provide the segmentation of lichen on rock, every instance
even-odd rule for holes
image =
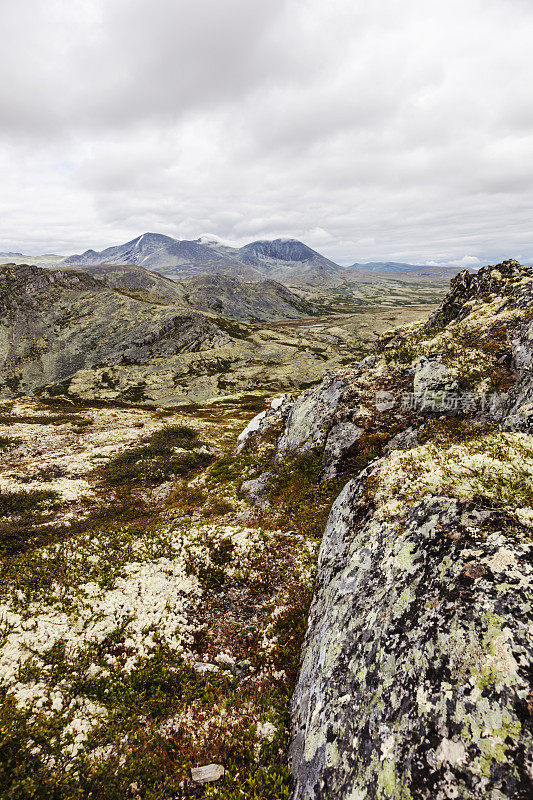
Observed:
[[[532,530],[533,526],[533,353],[532,349],[533,269],[511,261],[454,278],[450,293],[428,323],[395,332],[381,341],[381,358],[364,371],[358,363],[351,375],[335,376],[301,401],[306,420],[320,419],[326,431],[353,417],[356,404],[366,403],[367,415],[358,415],[362,430],[350,453],[364,469],[346,485],[333,506],[321,546],[316,583],[297,687],[293,697],[291,762],[295,800],[441,800],[459,798],[501,800],[530,797],[533,761],[531,664],[533,608]],[[469,402],[451,409],[440,403],[397,403],[410,392],[415,399],[429,393],[469,392]],[[329,386],[342,378],[349,386],[327,406]],[[280,450],[290,441],[301,447],[289,419]],[[367,397],[373,386],[376,400],[386,393],[387,401],[372,411]],[[379,453],[369,447],[388,430],[392,434]],[[308,433],[323,446],[327,438],[315,435],[308,423]]]

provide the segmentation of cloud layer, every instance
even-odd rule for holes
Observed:
[[[0,99],[0,250],[72,252],[120,243],[147,229],[187,238],[209,231],[236,242],[279,235],[297,236],[343,264],[369,259],[475,263],[511,256],[533,261],[533,105],[530,98],[533,79],[533,8],[528,0],[334,0],[165,0],[20,0],[3,8]]]

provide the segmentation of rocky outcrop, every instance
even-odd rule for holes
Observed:
[[[294,398],[288,393],[273,399],[269,407],[255,416],[241,433],[238,437],[236,449],[237,453],[241,452],[247,443],[252,437],[262,435],[276,425],[285,421],[294,403]]]
[[[441,329],[453,322],[459,322],[466,318],[472,311],[474,306],[472,301],[487,299],[501,295],[509,297],[511,304],[525,308],[531,304],[532,290],[530,279],[531,267],[521,265],[517,260],[509,259],[497,265],[484,267],[476,273],[462,271],[451,281],[450,290],[445,300],[429,318],[427,328]]]
[[[524,430],[533,433],[533,320],[529,320],[519,328],[512,343],[514,363],[519,375],[519,381],[510,396],[506,411],[506,417],[504,421],[504,428],[508,430]]]
[[[318,576],[298,684],[293,700],[292,766],[295,783],[294,798],[360,800],[374,798],[409,798],[439,800],[446,798],[527,798],[531,750],[528,663],[531,653],[531,550],[529,542],[505,535],[490,515],[448,497],[426,497],[417,502],[404,517],[383,518],[369,509],[364,476],[349,483],[334,505],[321,547]]]
[[[318,447],[324,446],[330,430],[334,423],[334,414],[348,385],[348,381],[341,377],[335,376],[326,376],[319,386],[303,393],[292,407],[289,413],[286,426],[278,445],[278,452],[281,457],[288,453],[302,453]]]
[[[533,762],[531,665],[533,608],[532,532],[533,528],[533,438],[530,434],[533,405],[533,270],[512,261],[455,278],[449,295],[428,323],[393,332],[382,341],[380,354],[338,374],[329,374],[319,386],[304,393],[293,405],[278,443],[277,460],[313,449],[323,453],[325,479],[340,472],[352,476],[332,508],[323,540],[298,683],[293,697],[291,763],[295,800],[444,800],[448,798],[507,800],[530,797]],[[442,402],[419,402],[437,392]]]
[[[336,473],[337,464],[341,460],[345,453],[349,451],[361,436],[363,433],[363,429],[354,423],[349,421],[335,423],[330,429],[326,439],[324,450],[324,460],[326,465],[326,469],[324,475],[327,479],[333,477]]]
[[[432,395],[455,391],[458,387],[457,382],[450,373],[450,369],[442,362],[442,356],[439,354],[435,354],[428,357],[424,356],[419,360],[416,366],[413,379],[413,391],[417,399],[423,402],[428,393]]]
[[[359,333],[339,329],[331,336],[323,336],[323,329],[297,327],[297,334],[284,325],[249,325],[225,317],[247,318],[256,310],[256,316],[301,315],[309,305],[280,285],[265,279],[251,286],[226,276],[211,276],[187,279],[180,284],[137,267],[92,267],[94,277],[76,269],[48,270],[30,266],[11,264],[0,268],[0,397],[34,394],[70,396],[76,398],[171,406],[260,392],[276,393],[293,386],[295,390],[321,378],[327,365],[336,366],[345,360],[347,341],[359,342]],[[192,310],[196,301],[212,312]]]

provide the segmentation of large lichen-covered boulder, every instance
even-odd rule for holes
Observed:
[[[315,448],[324,446],[329,431],[336,422],[334,414],[338,407],[342,397],[349,385],[349,381],[339,375],[327,375],[319,385],[308,390],[299,397],[290,410],[285,428],[278,444],[278,452],[281,457],[289,452],[296,452],[303,453]]]
[[[370,466],[360,477],[349,482],[333,506],[321,548],[317,582],[292,710],[293,739],[291,753],[295,800],[338,800],[480,798],[519,800],[530,796],[532,759],[531,717],[532,583],[531,538],[533,514],[527,499],[533,495],[533,445],[526,434],[499,434],[480,442],[441,449],[434,445],[396,452]]]
[[[518,375],[517,384],[511,392],[509,406],[506,418],[504,422],[504,427],[509,430],[522,430],[533,431],[533,320],[529,320],[517,330],[515,337],[512,343],[514,365]]]
[[[363,428],[350,421],[344,421],[336,423],[329,431],[326,441],[324,451],[324,459],[325,465],[324,476],[328,478],[335,476],[339,462],[350,448],[356,443],[363,433]]]

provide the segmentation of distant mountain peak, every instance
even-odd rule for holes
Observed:
[[[247,280],[259,280],[266,277],[291,285],[306,284],[316,284],[325,285],[333,279],[338,282],[342,268],[299,240],[287,237],[270,240],[258,240],[239,248],[213,234],[206,233],[194,240],[179,240],[163,234],[146,232],[123,244],[109,247],[99,252],[92,249],[65,259],[62,264],[66,266],[129,265],[141,266],[174,277],[183,277],[205,273],[216,273],[229,274]]]

